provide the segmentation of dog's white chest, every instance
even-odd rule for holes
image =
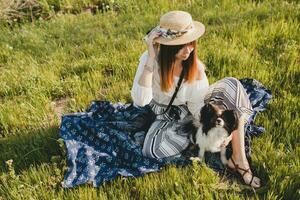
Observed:
[[[218,152],[221,150],[221,146],[224,141],[228,135],[227,131],[223,128],[212,128],[212,129],[208,131],[207,135],[202,132],[202,128],[199,128],[196,137],[196,142],[199,146],[199,148],[204,150],[205,151]]]

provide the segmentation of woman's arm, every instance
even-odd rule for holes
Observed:
[[[144,106],[150,102],[152,98],[152,82],[153,72],[148,69],[148,66],[145,67],[146,63],[148,65],[150,64],[147,62],[151,62],[151,59],[149,59],[148,53],[146,50],[142,55],[139,60],[140,61],[136,72],[133,84],[131,91],[131,96],[135,105],[138,106]]]
[[[144,64],[142,73],[139,79],[138,84],[145,87],[151,87],[152,85],[153,69],[153,67],[155,63],[155,59],[148,56],[147,56],[145,64]]]
[[[134,103],[134,105],[140,106],[144,106],[150,102],[152,98],[152,84],[153,72],[155,65],[155,58],[158,52],[158,44],[154,44],[153,40],[161,35],[160,34],[156,29],[153,29],[148,35],[146,42],[148,51],[144,52],[145,53],[141,56],[140,61],[134,80],[133,86],[131,91],[131,95]]]

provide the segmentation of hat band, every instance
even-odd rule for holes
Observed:
[[[177,30],[168,29],[160,27],[158,27],[158,30],[161,34],[161,36],[167,39],[174,39],[181,36],[189,31],[194,28],[194,27],[193,23],[192,23],[187,26],[188,27],[182,30],[177,31]]]

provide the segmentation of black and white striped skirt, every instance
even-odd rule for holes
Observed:
[[[160,158],[174,156],[180,156],[182,151],[189,145],[189,133],[185,132],[181,128],[187,121],[192,120],[192,116],[186,105],[179,105],[177,106],[172,106],[170,110],[166,114],[158,115],[146,134],[143,146],[143,154],[149,157]],[[251,116],[253,112],[251,104],[246,92],[239,80],[235,78],[228,77],[218,81],[210,86],[208,92],[205,97],[205,103],[212,102],[226,109],[232,109],[236,111],[239,117],[243,115],[243,119],[247,120]],[[158,114],[163,112],[166,109],[167,105],[160,104],[152,100],[149,104],[154,113]]]

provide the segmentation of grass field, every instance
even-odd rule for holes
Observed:
[[[72,2],[77,2],[76,9],[93,1],[40,0],[53,16],[47,20],[26,20],[10,24],[0,22],[0,199],[300,199],[300,3],[296,0],[280,1],[183,0],[143,1],[117,0],[118,9],[112,9],[105,12],[98,12],[94,15],[89,12],[61,13],[54,9],[70,8]],[[199,20],[206,25],[206,34],[198,41],[200,59],[206,64],[210,83],[229,75],[238,78],[251,77],[261,81],[274,94],[268,110],[258,116],[257,123],[267,128],[262,137],[253,139],[253,165],[265,185],[255,192],[235,181],[224,181],[213,171],[204,165],[197,165],[182,168],[168,167],[157,173],[149,174],[140,178],[119,178],[96,189],[88,185],[65,190],[59,185],[66,169],[64,147],[57,140],[61,113],[83,111],[93,99],[109,100],[113,102],[131,102],[130,90],[140,54],[147,48],[142,39],[146,31],[158,23],[160,15],[170,10],[184,10],[190,12],[195,20]],[[69,7],[60,2],[71,2]]]

